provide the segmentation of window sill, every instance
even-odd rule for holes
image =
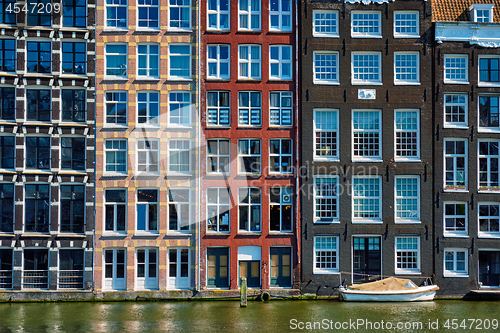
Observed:
[[[13,125],[17,124],[16,120],[4,120],[0,119],[0,125]]]
[[[106,124],[101,128],[108,129],[116,129],[120,130],[127,129],[129,127],[128,124],[121,125],[113,124]]]
[[[61,170],[57,173],[60,175],[87,175],[87,172],[83,171],[64,170]]]
[[[144,231],[137,231],[137,229],[133,235],[133,236],[138,237],[155,237],[159,236],[159,231],[154,231],[150,232]]]
[[[189,125],[174,125],[170,124],[166,127],[169,129],[184,129],[188,130],[193,128],[193,126]]]
[[[206,32],[217,33],[228,33],[232,30],[228,29],[222,29],[210,28],[206,28]]]
[[[51,26],[30,26],[26,25],[24,28],[24,29],[29,30],[35,30],[48,31],[52,31],[54,29],[51,24]]]
[[[407,158],[396,158],[395,157],[394,162],[407,162],[412,163],[421,162],[421,159],[419,158],[413,158],[415,159]]]
[[[351,81],[351,85],[359,86],[364,85],[374,85],[381,86],[383,85],[382,82],[359,82]]]
[[[443,127],[443,129],[469,129],[468,125],[458,125],[448,124],[444,124]]]
[[[500,87],[500,83],[491,83],[479,82],[477,87]]]
[[[500,238],[500,233],[491,233],[479,232],[478,234],[478,238],[489,239],[496,239]]]
[[[229,129],[232,127],[229,125],[216,125],[210,124],[212,125],[206,125],[205,128],[208,129],[214,130],[223,129]]]
[[[262,125],[258,124],[260,125],[250,125],[238,124],[237,129],[247,130],[250,129],[262,130]]]
[[[15,237],[15,234],[13,232],[11,233],[0,232],[0,237]]]
[[[338,157],[328,158],[320,158],[314,157],[313,160],[313,162],[340,162],[340,159]]]
[[[395,219],[395,224],[421,224],[421,220],[408,220],[400,219],[402,220]]]
[[[160,176],[160,172],[156,172],[140,171],[135,171],[133,172],[136,177],[158,177]]]
[[[207,76],[206,81],[217,81],[215,82],[225,81],[229,82],[230,81],[230,77],[208,77]]]
[[[313,32],[313,37],[322,38],[338,38],[341,37],[337,34],[328,35],[314,34]]]
[[[21,234],[21,237],[40,237],[49,238],[52,236],[48,233],[43,233],[29,232],[25,232]]]
[[[170,171],[168,172],[167,173],[167,178],[168,176],[177,177],[190,177],[194,175],[190,172],[174,172]]]
[[[282,172],[281,173],[279,172],[269,172],[268,175],[270,177],[289,177],[293,175],[293,172],[286,173]]]
[[[443,237],[450,238],[469,238],[469,235],[465,234],[454,233],[444,232],[443,235]]]
[[[286,81],[292,81],[292,78],[285,78],[273,77],[269,77],[269,81],[273,82]]]
[[[15,169],[1,169],[0,167],[0,173],[5,174],[16,174],[16,173]]]
[[[129,31],[128,26],[125,28],[120,28],[108,27],[104,27],[104,29],[102,29],[102,32],[127,32]]]
[[[487,194],[487,193],[498,194],[500,192],[500,188],[494,188],[496,189],[490,188],[492,189],[486,188],[479,188],[478,191],[478,193],[482,193]]]
[[[192,235],[191,230],[181,231],[168,230],[167,233],[166,231],[167,236],[179,236],[190,237]]]
[[[445,277],[452,278],[467,278],[470,276],[467,274],[458,274],[460,273],[455,274],[445,273],[444,272],[443,277],[447,278]]]
[[[338,224],[340,223],[340,219],[335,219],[331,218],[333,219],[327,219],[323,220],[319,219],[314,219],[313,222],[315,224]]]
[[[444,84],[455,84],[466,85],[471,84],[467,81],[468,82],[464,81],[450,81],[444,80],[444,82],[443,80]]]
[[[240,172],[236,174],[239,176],[254,177],[260,177],[263,175],[260,173],[240,173]]]
[[[83,238],[88,237],[84,234],[78,233],[66,233],[60,232],[55,236],[58,237],[64,237],[79,238]]]
[[[225,173],[221,173],[209,172],[207,170],[206,176],[217,177],[225,177],[225,178],[229,176],[230,176],[230,172]]]
[[[409,38],[420,38],[420,35],[394,35],[395,40],[396,39]]]
[[[368,38],[381,39],[382,37],[382,35],[353,35],[351,32],[351,38]]]
[[[188,82],[193,80],[193,78],[191,77],[187,78],[189,77],[170,77],[169,75],[168,80],[169,81],[179,81]]]
[[[500,128],[496,127],[498,128],[492,128],[478,127],[478,133],[500,133]]]
[[[103,174],[103,177],[126,177],[128,176],[128,172],[106,172],[106,170]]]
[[[237,235],[244,236],[258,236],[262,235],[262,231],[257,231],[253,232],[249,231],[238,231]]]
[[[443,192],[448,193],[467,193],[469,192],[466,188],[460,189],[462,188],[444,188]]]
[[[59,121],[61,122],[57,122],[57,126],[78,127],[86,127],[89,125],[85,122],[71,122],[63,121],[65,122]]]
[[[353,217],[352,222],[354,224],[381,224],[384,222],[380,219],[381,220],[365,219],[354,219]]]
[[[318,85],[340,85],[340,82],[338,81],[331,81],[333,82],[325,81],[314,81],[313,79],[313,84]]]
[[[193,32],[193,29],[191,28],[183,28],[185,29],[180,28],[176,28],[168,27],[167,30],[169,32],[173,32],[188,33]]]
[[[104,231],[101,235],[101,237],[125,237],[127,236],[127,232],[125,231],[120,232]]]
[[[271,236],[292,236],[295,234],[291,231],[270,231],[269,234]]]
[[[383,162],[383,159],[382,159],[378,157],[373,159],[368,158],[364,158],[354,159],[353,157],[352,162],[376,162],[378,163]]]
[[[54,78],[54,75],[50,74],[34,73],[27,73],[23,75],[23,77],[27,77],[44,78]]]
[[[103,79],[104,80],[115,80],[124,81],[128,81],[128,76],[109,76],[105,75]]]
[[[420,275],[422,274],[421,271],[395,271],[395,275]]]
[[[89,79],[87,75],[85,74],[62,74],[58,76],[62,79],[68,78],[66,79]]]
[[[230,235],[230,231],[221,232],[219,231],[220,232],[214,231],[208,231],[207,229],[206,235],[209,236],[209,235],[212,236],[228,236]]]
[[[23,170],[23,174],[38,174],[51,175],[52,173],[51,171],[45,170],[25,170],[27,169]]]
[[[23,124],[26,125],[31,125],[42,126],[46,126],[50,127],[53,126],[53,123],[49,122],[34,121],[30,120],[31,121],[24,121]]]
[[[160,80],[162,78],[158,77],[142,76],[137,76],[136,75],[135,80],[140,81],[149,81],[156,82]]]
[[[160,125],[158,124],[137,124],[135,128],[139,130],[143,129],[146,130],[158,130],[160,129]]]
[[[15,77],[19,76],[18,75],[15,71],[13,72],[2,72],[4,71],[0,72],[0,76]]]
[[[394,86],[419,86],[422,84],[419,82],[394,82]]]
[[[269,129],[273,130],[288,129],[293,129],[294,126],[292,125],[280,125],[270,124],[269,127]]]
[[[313,274],[316,275],[321,275],[330,274],[339,275],[340,273],[340,271],[338,270],[333,270],[329,271],[325,270],[313,270]]]
[[[256,83],[262,81],[262,79],[260,78],[250,78],[242,77],[238,77],[238,78],[237,82],[246,83],[244,82],[252,83]]]
[[[66,27],[62,26],[58,29],[61,31],[76,32],[88,32],[89,30],[85,27]]]

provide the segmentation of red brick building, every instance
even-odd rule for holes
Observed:
[[[296,18],[295,3],[287,0],[271,1],[211,0],[201,3],[200,29],[201,35],[201,97],[201,169],[202,179],[200,212],[201,216],[200,234],[200,289],[238,289],[241,277],[247,277],[249,289],[299,288],[299,205],[297,191],[296,165],[298,161],[297,140],[298,128],[297,123]]]

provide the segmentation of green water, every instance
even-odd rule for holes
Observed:
[[[439,301],[412,303],[352,303],[320,300],[322,301],[289,301],[249,302],[247,308],[240,308],[238,302],[226,301],[158,302],[78,303],[28,303],[0,304],[0,332],[122,332],[298,332],[328,331],[335,332],[472,332],[481,327],[483,331],[500,332],[500,302]],[[319,322],[314,329],[306,329],[314,322]],[[399,322],[406,326],[399,329],[395,326]],[[454,330],[452,319],[458,319]],[[394,325],[390,330],[387,323]],[[434,327],[429,328],[429,323],[433,323]],[[448,319],[449,328],[445,328]],[[496,320],[497,329],[493,329]]]

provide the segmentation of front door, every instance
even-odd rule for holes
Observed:
[[[243,277],[247,279],[247,288],[260,288],[261,284],[260,283],[260,261],[239,261],[239,272],[240,270],[239,277],[240,275],[239,283],[241,287],[241,280]]]
[[[229,261],[229,248],[209,248],[207,251],[208,268],[207,285],[210,288],[229,288],[228,272],[229,273],[228,265]]]
[[[190,278],[189,249],[185,248],[170,248],[169,251],[169,276],[168,283],[169,289],[189,289],[191,286],[190,282]]]
[[[479,282],[483,284],[483,286],[494,287],[500,287],[500,251],[479,251]]]
[[[152,249],[137,249],[137,277],[136,286],[138,290],[157,290],[159,285],[158,280],[158,268],[157,261],[158,263],[157,249],[150,248]]]
[[[361,283],[380,278],[376,276],[381,275],[381,256],[380,237],[354,237],[353,240],[353,283]]]
[[[271,259],[271,287],[292,287],[291,270],[291,249],[283,247],[275,247],[270,249]]]
[[[104,279],[104,290],[126,290],[126,249],[105,249],[104,252],[105,276]]]

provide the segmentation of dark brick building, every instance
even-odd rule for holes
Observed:
[[[333,289],[345,279],[347,284],[376,279],[381,275],[410,276],[417,283],[421,283],[433,273],[432,250],[432,189],[433,183],[431,138],[432,134],[432,53],[431,8],[430,1],[306,1],[301,4],[301,119],[301,164],[304,171],[301,177],[302,200],[302,292],[329,295],[335,293]]]
[[[0,289],[16,291],[15,298],[30,298],[28,291],[53,290],[71,291],[92,289],[94,192],[94,67],[94,19],[95,1],[84,2],[63,0],[54,2],[38,1],[2,1],[0,20],[1,29],[0,42],[0,147],[1,151],[0,186]],[[14,15],[17,6],[20,13]],[[7,291],[6,297],[14,296]],[[26,5],[27,11],[21,9]]]

